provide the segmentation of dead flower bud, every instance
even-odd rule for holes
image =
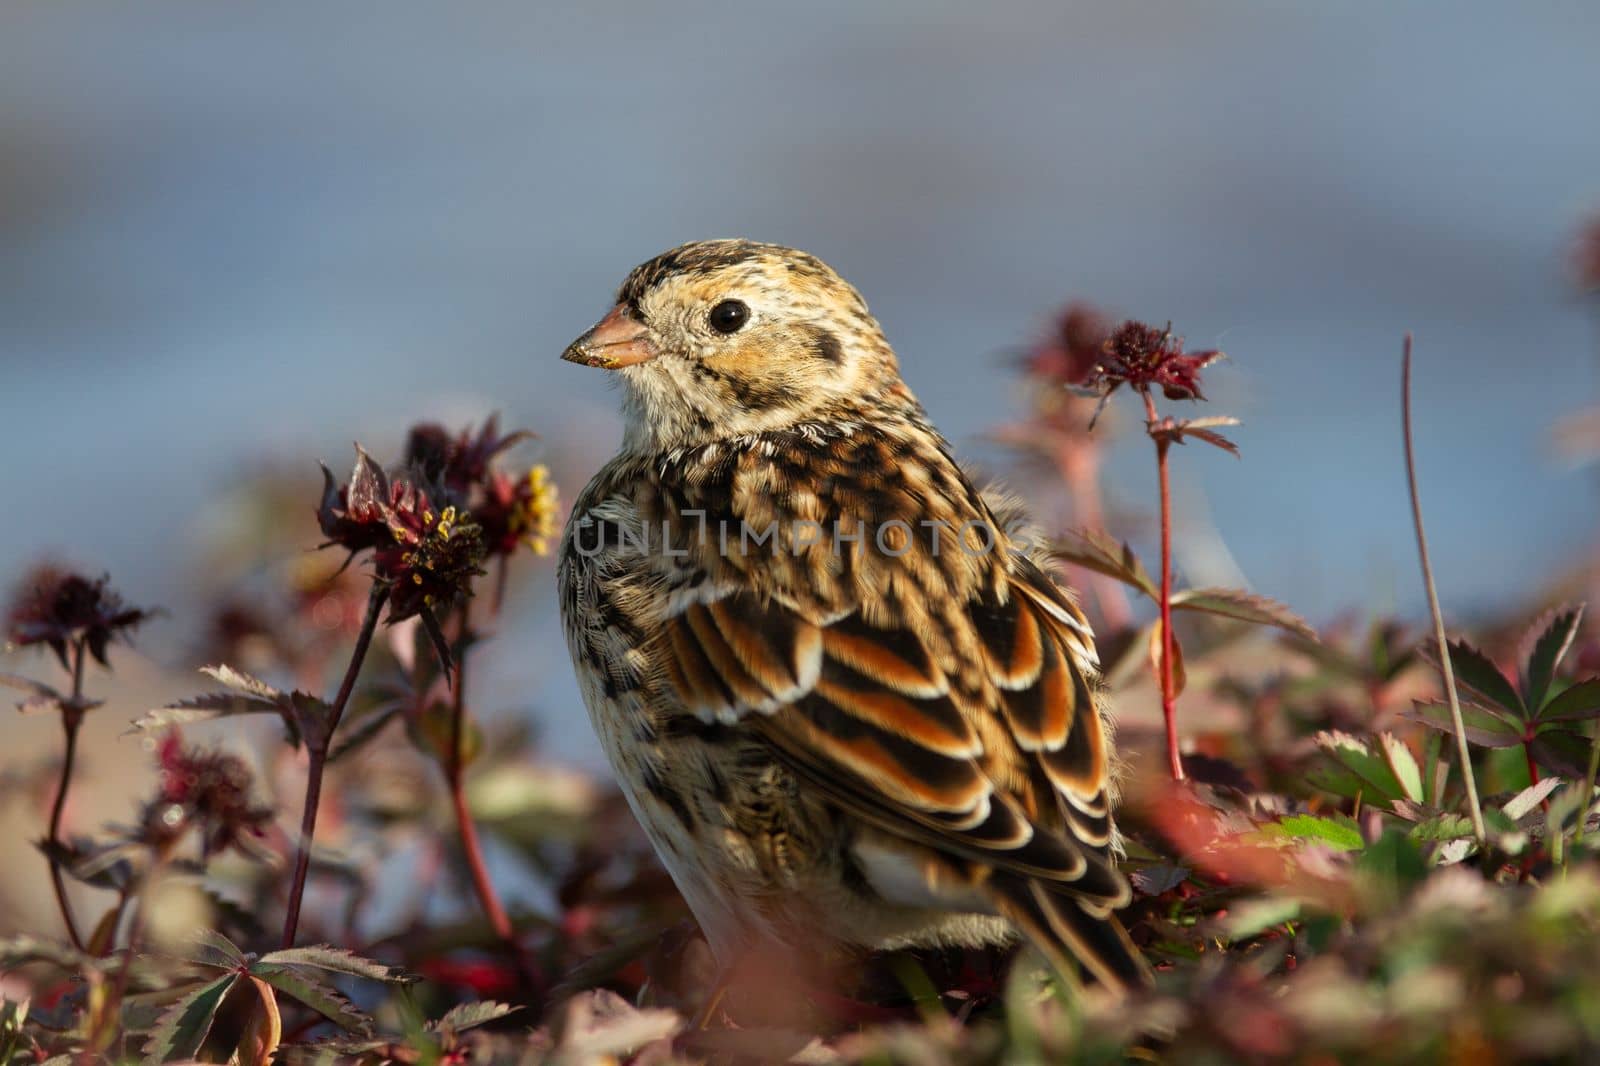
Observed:
[[[493,475],[492,463],[500,454],[533,435],[526,430],[500,434],[497,415],[491,415],[476,433],[469,427],[453,437],[445,428],[435,423],[421,423],[413,427],[408,434],[404,463],[407,469],[416,472],[423,484],[435,486],[451,496],[450,502],[473,504],[477,490],[487,489]]]
[[[1213,350],[1185,353],[1181,339],[1173,335],[1169,326],[1161,329],[1133,321],[1126,321],[1103,343],[1099,359],[1084,384],[1105,398],[1125,383],[1142,394],[1157,386],[1169,400],[1204,399],[1200,386],[1199,371],[1222,358],[1223,353]]]
[[[158,794],[146,805],[140,822],[143,841],[152,845],[173,844],[187,829],[194,828],[200,834],[203,855],[208,857],[261,837],[273,818],[273,810],[251,802],[253,775],[241,758],[227,753],[187,748],[177,730],[171,730],[162,738],[158,751],[160,782]]]
[[[1110,333],[1109,323],[1099,311],[1087,303],[1076,302],[1067,306],[1057,317],[1049,334],[1027,352],[1024,368],[1029,377],[1047,384],[1066,386],[1082,386],[1094,371],[1101,358],[1104,345]]]
[[[20,582],[5,620],[5,639],[14,646],[45,644],[55,653],[64,669],[73,670],[67,654],[68,645],[81,642],[99,663],[107,666],[106,649],[112,638],[126,635],[157,612],[151,610],[128,607],[110,586],[108,575],[92,581],[75,573],[45,564],[37,567]]]
[[[328,540],[324,546],[339,545],[353,554],[371,547],[376,579],[390,587],[390,623],[403,620],[438,604],[450,603],[468,593],[471,578],[480,574],[484,548],[481,528],[469,512],[452,504],[436,510],[428,492],[407,476],[392,478],[358,445],[358,457],[348,485],[339,486],[324,466],[325,488],[317,519]]]

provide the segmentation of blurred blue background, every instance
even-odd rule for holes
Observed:
[[[1225,347],[1232,360],[1210,374],[1210,410],[1239,415],[1243,462],[1197,447],[1178,453],[1183,509],[1206,514],[1251,584],[1321,621],[1346,608],[1416,610],[1421,603],[1401,465],[1397,395],[1400,334],[1416,330],[1423,486],[1446,603],[1458,614],[1525,597],[1595,540],[1592,481],[1554,456],[1551,424],[1594,399],[1595,322],[1563,273],[1567,241],[1600,200],[1600,10],[1589,4],[1450,5],[931,3],[549,4],[6,5],[0,12],[0,425],[7,520],[0,523],[0,570],[9,577],[43,551],[113,575],[132,599],[175,609],[140,645],[178,657],[215,506],[244,471],[272,461],[304,472],[308,508],[318,486],[312,457],[346,469],[354,437],[393,455],[406,424],[424,415],[461,422],[494,409],[541,432],[568,499],[614,447],[619,425],[603,375],[557,361],[633,263],[685,239],[742,234],[817,252],[863,290],[900,352],[908,379],[960,450],[1003,468],[982,433],[1023,406],[1002,352],[1034,337],[1070,297],[1176,327],[1193,347]],[[555,619],[549,564],[522,563],[540,576],[519,589],[491,691],[573,725],[579,713]],[[1125,514],[1148,514],[1155,486],[1147,441],[1126,436],[1112,449],[1110,494]],[[587,730],[561,729],[557,747],[588,753]]]

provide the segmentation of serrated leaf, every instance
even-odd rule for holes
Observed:
[[[203,966],[225,969],[243,968],[248,962],[243,952],[225,936],[219,932],[211,929],[202,929],[194,938],[195,943],[185,957],[190,961]]]
[[[1521,743],[1521,725],[1505,720],[1504,712],[1474,704],[1461,704],[1464,731],[1469,742],[1485,748],[1507,748]],[[1452,736],[1455,730],[1450,708],[1443,704],[1427,704],[1419,702],[1412,709],[1401,712],[1400,717],[1421,723]]]
[[[129,732],[145,732],[163,730],[170,727],[234,716],[269,713],[282,715],[284,710],[281,706],[233,692],[204,694],[148,711],[132,722]]]
[[[295,966],[307,966],[369,979],[393,983],[409,982],[413,979],[403,969],[361,957],[347,950],[326,945],[316,945],[305,947],[279,950],[260,957],[259,963]]]
[[[1141,592],[1154,601],[1159,599],[1159,589],[1130,546],[1095,530],[1081,529],[1072,531],[1051,547],[1053,556],[1119,580]]]
[[[1319,792],[1324,792],[1350,799],[1363,798],[1368,801],[1372,801],[1376,790],[1366,781],[1343,766],[1330,764],[1313,768],[1306,773],[1305,778],[1307,785]]]
[[[489,1001],[475,1001],[456,1005],[437,1021],[430,1023],[429,1028],[437,1032],[446,1033],[459,1033],[508,1015],[522,1008],[516,1006]]]
[[[162,1014],[146,1045],[145,1063],[150,1064],[161,1063],[171,1059],[192,1059],[208,1035],[223,1000],[239,979],[238,974],[227,974],[184,995]]]
[[[1387,765],[1400,784],[1405,798],[1417,803],[1425,802],[1426,796],[1421,770],[1409,749],[1400,739],[1388,732],[1378,734],[1379,747]]]
[[[1359,779],[1369,800],[1375,795],[1387,802],[1404,797],[1404,789],[1382,756],[1374,752],[1364,740],[1339,731],[1325,731],[1316,734],[1315,743],[1323,752]]]
[[[67,696],[50,686],[23,676],[7,673],[0,673],[0,684],[29,693],[16,706],[21,713],[30,714],[60,710],[70,702]]]
[[[1521,791],[1501,808],[1502,812],[1514,822],[1519,821],[1530,813],[1552,793],[1562,783],[1560,778],[1550,777]]]
[[[258,700],[276,705],[281,704],[283,695],[280,691],[257,678],[224,664],[202,667],[200,671],[232,690]]]
[[[1600,678],[1588,678],[1572,684],[1550,699],[1542,708],[1536,719],[1542,722],[1559,721],[1579,721],[1594,718],[1600,711]]]
[[[1324,844],[1342,851],[1357,851],[1362,849],[1365,843],[1355,823],[1347,818],[1336,819],[1310,815],[1293,815],[1262,826],[1260,831],[1275,836],[1281,836]]]
[[[1479,696],[1478,703],[1502,708],[1519,719],[1526,717],[1527,712],[1521,696],[1512,684],[1487,655],[1463,640],[1449,642],[1449,652],[1455,678],[1459,686]],[[1424,646],[1424,653],[1436,667],[1440,666],[1437,646],[1431,643]]]
[[[312,974],[290,966],[259,962],[250,967],[250,974],[310,1008],[347,1031],[369,1035],[372,1028],[371,1019],[341,993]]]
[[[1571,646],[1578,632],[1584,613],[1583,606],[1568,606],[1551,612],[1537,638],[1527,659],[1523,681],[1529,707],[1537,709],[1542,706],[1555,676],[1555,671]]]
[[[1191,437],[1199,439],[1231,454],[1236,458],[1242,457],[1239,448],[1230,439],[1215,431],[1197,427],[1191,422],[1182,429],[1182,439]]]
[[[1318,640],[1315,630],[1287,606],[1274,600],[1239,589],[1209,587],[1183,590],[1173,595],[1171,602],[1174,609],[1199,611],[1255,624],[1273,626],[1313,642]]]

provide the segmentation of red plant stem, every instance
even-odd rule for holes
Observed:
[[[535,969],[517,939],[515,930],[490,878],[479,835],[472,817],[464,788],[465,768],[463,753],[466,718],[465,695],[465,658],[470,636],[470,599],[460,608],[460,650],[456,666],[452,704],[451,741],[445,771],[462,847],[476,895],[494,933],[512,956],[522,977],[530,988],[539,984]]]
[[[306,880],[308,873],[324,771],[331,742],[354,687],[359,671],[368,651],[378,618],[388,596],[387,587],[375,582],[370,593],[366,615],[344,677],[331,709],[327,723],[318,736],[306,738],[309,760],[301,830],[292,882],[288,900],[282,944],[287,949],[294,945]]]
[[[1529,784],[1530,788],[1540,783],[1540,778],[1532,751],[1530,741],[1524,740],[1523,746],[1529,778]],[[1548,797],[1540,803],[1541,810],[1548,811],[1551,804]]]
[[[1142,393],[1147,413],[1147,426],[1156,445],[1159,486],[1161,547],[1160,572],[1160,620],[1162,639],[1160,674],[1162,705],[1169,768],[1174,780],[1184,780],[1184,775],[1176,725],[1176,694],[1174,656],[1174,639],[1171,608],[1171,570],[1172,548],[1171,498],[1168,462],[1169,438],[1152,431],[1158,420],[1153,399],[1147,391]]]
[[[73,681],[69,707],[63,708],[61,718],[65,739],[65,747],[59,782],[53,802],[48,828],[48,842],[52,845],[49,866],[54,891],[66,930],[74,947],[85,951],[85,944],[77,927],[68,898],[58,853],[61,846],[60,828],[75,762],[78,735],[84,713],[81,705],[85,647],[81,639],[74,643]]]

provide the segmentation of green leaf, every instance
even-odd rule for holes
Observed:
[[[1519,821],[1530,813],[1554,791],[1562,783],[1560,778],[1549,777],[1523,790],[1501,807],[1502,812],[1514,822]]]
[[[459,1033],[508,1015],[522,1008],[489,1001],[475,1001],[457,1005],[449,1010],[444,1016],[429,1025],[432,1030],[445,1033]]]
[[[1581,605],[1558,608],[1540,620],[1544,627],[1527,659],[1523,680],[1528,706],[1536,709],[1542,706],[1555,676],[1555,671],[1571,646],[1578,632],[1585,610]]]
[[[1443,813],[1417,824],[1408,832],[1412,839],[1420,841],[1448,841],[1472,836],[1474,832],[1471,821],[1467,816],[1450,813]]]
[[[1404,788],[1383,757],[1374,753],[1365,740],[1337,731],[1324,731],[1316,735],[1315,742],[1321,750],[1357,778],[1369,800],[1375,796],[1387,803],[1405,797]]]
[[[1506,719],[1506,712],[1465,702],[1461,706],[1464,730],[1469,743],[1488,748],[1509,748],[1521,743],[1522,726]],[[1419,702],[1412,709],[1401,712],[1400,717],[1423,724],[1453,736],[1455,731],[1450,708],[1443,704],[1426,704]]]
[[[219,932],[209,929],[204,929],[195,936],[195,946],[187,956],[188,960],[203,966],[220,969],[232,969],[246,967],[247,960],[243,952],[226,937]]]
[[[306,966],[368,979],[394,983],[404,983],[414,980],[403,969],[361,957],[347,950],[324,944],[276,951],[260,957],[259,963],[298,966]]]
[[[1405,798],[1417,803],[1425,802],[1426,795],[1421,770],[1409,749],[1400,739],[1388,732],[1379,734],[1377,739],[1386,764],[1401,785]]]
[[[164,1062],[170,1059],[192,1059],[199,1050],[210,1030],[223,1000],[239,979],[239,975],[230,973],[193,990],[178,1000],[162,1014],[146,1045],[145,1063],[151,1064]]]
[[[1117,541],[1098,531],[1086,529],[1072,530],[1061,540],[1052,546],[1052,553],[1055,557],[1112,577],[1136,589],[1154,601],[1159,599],[1159,589],[1129,545]]]
[[[1308,815],[1295,815],[1286,817],[1277,822],[1261,826],[1262,832],[1275,836],[1282,836],[1321,843],[1342,851],[1360,851],[1364,846],[1364,840],[1352,819],[1342,817],[1337,819]]]
[[[1230,942],[1236,942],[1256,936],[1269,929],[1300,917],[1302,902],[1291,898],[1269,896],[1260,898],[1239,901],[1231,907],[1227,916],[1221,920],[1219,932],[1222,937]]]
[[[1449,642],[1449,654],[1455,677],[1459,685],[1470,690],[1481,698],[1477,702],[1502,708],[1520,720],[1526,717],[1527,711],[1520,694],[1488,656],[1464,641]],[[1438,665],[1437,646],[1431,645],[1425,647],[1426,654]]]
[[[1312,642],[1319,640],[1315,630],[1304,620],[1285,605],[1269,598],[1238,589],[1210,587],[1184,590],[1173,595],[1171,600],[1172,608],[1204,612],[1254,624],[1273,626]]]
[[[1600,714],[1600,678],[1588,678],[1571,684],[1544,704],[1536,718],[1541,722],[1560,721],[1579,721],[1593,718]]]
[[[1403,830],[1391,828],[1364,850],[1356,860],[1356,866],[1375,882],[1381,888],[1396,898],[1402,897],[1427,877],[1427,867],[1417,842],[1409,838]]]
[[[372,1029],[371,1019],[340,992],[302,968],[258,962],[248,971],[254,976],[315,1011],[347,1031],[370,1035]]]

